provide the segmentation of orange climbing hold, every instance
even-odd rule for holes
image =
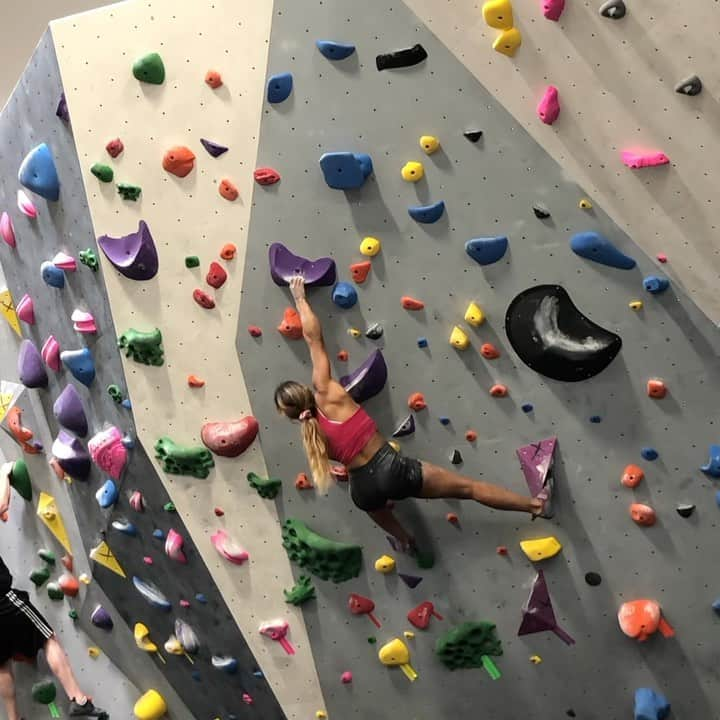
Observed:
[[[350,265],[350,270],[353,281],[359,284],[363,283],[367,278],[371,268],[371,261],[364,261],[356,263]]]
[[[455,525],[459,525],[459,519],[457,514],[455,513],[450,512],[446,514],[446,521],[451,524]]]
[[[487,359],[496,359],[500,357],[500,352],[496,349],[494,345],[490,343],[485,343],[481,346],[480,350],[483,357]]]
[[[219,192],[222,197],[229,201],[235,201],[239,196],[239,192],[237,188],[231,180],[227,179],[222,179],[218,187]]]
[[[621,482],[625,487],[634,488],[644,479],[644,471],[638,465],[630,464],[624,469]]]
[[[220,73],[214,70],[208,70],[205,76],[205,83],[213,89],[217,89],[223,85],[222,78]]]
[[[501,384],[495,384],[490,388],[490,392],[491,396],[496,397],[505,397],[508,393],[508,389],[505,385]]]
[[[413,298],[409,296],[402,296],[401,301],[402,307],[407,310],[413,311],[417,311],[421,310],[425,307],[423,302],[419,300]]]
[[[661,606],[656,601],[647,599],[638,599],[622,603],[618,613],[618,619],[621,630],[624,634],[641,642],[645,642],[648,638],[658,630],[666,638],[673,637],[675,633],[674,629],[662,616]]]
[[[237,247],[232,243],[226,243],[221,249],[220,253],[220,257],[225,260],[230,260],[234,259],[237,251]]]
[[[662,380],[658,379],[650,379],[647,383],[647,393],[649,397],[657,399],[661,399],[665,397],[667,393],[667,388],[665,384]]]
[[[347,350],[339,350],[337,354],[337,359],[344,362],[348,360],[349,356],[349,354]]]
[[[408,404],[409,408],[417,412],[426,408],[427,406],[423,393],[417,392],[410,395],[408,400]]]
[[[261,337],[262,335],[262,329],[259,327],[255,325],[249,325],[248,327],[248,331],[251,336],[255,338]]]
[[[308,477],[306,473],[301,472],[297,476],[295,480],[295,485],[296,489],[300,490],[304,490],[311,489],[314,487],[311,481]]]
[[[22,410],[16,405],[6,412],[6,416],[8,427],[15,440],[20,444],[24,452],[28,454],[39,454],[42,448],[39,444],[29,442],[34,438],[34,433],[29,429],[22,425]]]
[[[651,526],[655,524],[657,519],[655,511],[650,506],[640,503],[633,503],[630,507],[630,515],[635,523],[642,526]]]
[[[194,167],[195,158],[194,154],[187,146],[174,146],[165,153],[162,164],[166,171],[179,177],[184,177],[188,175]]]
[[[297,311],[293,308],[287,307],[284,312],[282,321],[277,329],[281,334],[289,339],[301,339],[303,335],[303,330],[300,317]]]
[[[465,439],[469,442],[474,442],[476,441],[478,436],[476,431],[470,429],[466,431],[465,435]]]
[[[204,291],[200,289],[195,289],[193,292],[193,298],[197,304],[206,309],[213,309],[215,306],[215,302],[213,298],[209,294]]]
[[[205,386],[205,381],[193,374],[189,374],[187,378],[187,382],[189,387],[198,388]]]

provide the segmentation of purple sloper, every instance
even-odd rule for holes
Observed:
[[[270,271],[273,281],[280,286],[287,286],[291,278],[296,275],[302,275],[306,286],[332,286],[336,280],[336,270],[335,261],[328,257],[318,259],[313,261],[303,257],[295,255],[280,243],[273,243],[269,249],[269,257]]]
[[[541,490],[552,467],[557,438],[550,438],[518,448],[516,452],[529,489],[532,497],[536,497]]]
[[[206,150],[211,156],[216,158],[228,151],[229,148],[209,140],[202,138],[201,137],[200,141],[203,146]]]
[[[79,439],[75,437],[63,430],[60,430],[52,446],[52,453],[65,473],[74,479],[80,480],[84,480],[88,478],[91,468],[91,460],[89,454],[82,444]]]
[[[138,232],[115,238],[107,235],[100,236],[96,241],[108,259],[121,274],[131,279],[140,281],[152,279],[157,273],[159,265],[158,257],[154,241],[149,228],[145,221],[140,220]]]
[[[46,373],[41,355],[36,346],[31,340],[23,339],[19,348],[17,365],[20,382],[28,388],[34,388],[47,387],[48,383],[48,377]]]
[[[59,423],[64,427],[74,432],[84,438],[88,432],[88,423],[81,398],[74,385],[68,384],[58,397],[53,406],[53,412]]]
[[[552,631],[568,645],[574,644],[575,640],[557,624],[543,571],[539,570],[534,582],[527,603],[522,609],[523,619],[517,635],[524,635],[547,631]]]
[[[383,388],[387,379],[387,367],[381,351],[377,349],[352,373],[340,378],[340,383],[356,402],[362,403],[380,392]]]
[[[70,122],[70,117],[67,103],[64,91],[60,97],[57,107],[55,115],[66,123]]]

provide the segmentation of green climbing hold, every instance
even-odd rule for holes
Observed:
[[[107,183],[112,182],[114,175],[113,169],[108,165],[101,163],[95,163],[91,168],[91,173],[102,182]]]
[[[74,621],[78,620],[79,616],[76,610],[75,609],[71,609],[68,614],[69,617]]]
[[[158,53],[154,52],[140,57],[133,65],[132,71],[135,78],[139,81],[158,85],[163,83],[165,78],[165,68],[161,57]]]
[[[47,593],[49,598],[54,601],[58,601],[64,599],[64,594],[58,583],[52,582],[47,584]]]
[[[200,263],[200,260],[198,256],[185,256],[185,265],[187,269],[199,267]]]
[[[50,550],[43,548],[38,551],[38,555],[43,561],[52,566],[54,566],[56,562],[56,557],[54,553]]]
[[[249,472],[247,476],[248,481],[251,487],[255,489],[261,497],[268,499],[272,499],[276,497],[280,490],[282,483],[280,479],[268,477],[269,478],[262,478],[253,472]]]
[[[90,268],[95,273],[98,269],[99,265],[98,261],[97,256],[94,251],[90,248],[79,252],[79,256],[80,262]]]
[[[307,575],[300,575],[295,585],[289,590],[283,590],[286,602],[298,606],[311,599],[315,598],[315,589],[312,583],[311,577]]]
[[[486,667],[487,662],[483,660],[484,656],[499,656],[503,654],[501,642],[497,636],[495,624],[488,622],[466,622],[451,629],[437,639],[435,650],[436,654],[449,669],[475,668]]]
[[[298,519],[289,518],[283,523],[282,532],[283,544],[290,560],[324,580],[330,580],[337,583],[359,576],[362,562],[362,550],[361,546],[334,541],[320,536]]]
[[[13,462],[9,477],[10,486],[25,500],[31,502],[33,497],[32,486],[29,475],[27,465],[23,459],[19,459]]]
[[[107,387],[107,391],[109,395],[115,403],[120,404],[122,401],[122,393],[118,385],[112,384]]]
[[[214,462],[211,452],[202,446],[181,446],[166,436],[160,438],[154,446],[156,457],[161,463],[164,471],[173,474],[188,475],[203,479],[208,477],[210,469],[214,467]]]
[[[140,187],[138,186],[126,183],[119,183],[117,186],[118,192],[124,200],[137,201],[142,191]]]
[[[56,687],[53,681],[48,680],[40,682],[34,684],[31,691],[32,699],[39,704],[50,705],[56,698]]]
[[[164,352],[162,346],[162,335],[158,328],[148,332],[137,331],[131,328],[118,337],[118,347],[125,351],[126,356],[138,362],[149,365],[159,366],[163,365],[164,359]]]
[[[370,644],[376,644],[377,640],[377,638],[373,636],[371,636],[367,638],[367,642]]]
[[[44,583],[48,581],[50,577],[50,571],[47,567],[43,567],[34,570],[30,573],[29,578],[32,583],[37,587],[41,587]]]
[[[163,509],[165,512],[169,512],[171,513],[176,512],[176,507],[172,501],[169,501],[163,505]]]
[[[434,554],[430,551],[418,551],[415,557],[418,567],[422,569],[431,569],[434,565]]]

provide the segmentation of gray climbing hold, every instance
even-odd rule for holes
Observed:
[[[374,323],[369,326],[365,333],[366,337],[370,339],[376,340],[382,337],[384,331],[383,326],[379,323]]]
[[[532,209],[535,215],[539,219],[546,219],[550,217],[550,210],[542,203],[538,202],[533,205]]]
[[[600,6],[599,11],[601,16],[615,20],[619,19],[625,16],[626,12],[626,6],[624,0],[608,0]]]
[[[676,93],[692,96],[698,95],[702,90],[703,85],[701,79],[696,75],[691,75],[675,85],[674,89]]]

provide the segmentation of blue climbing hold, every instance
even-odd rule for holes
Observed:
[[[126,433],[123,437],[121,441],[123,446],[127,449],[132,449],[135,447],[135,443],[134,438],[130,435]]]
[[[54,160],[50,149],[46,143],[42,143],[29,152],[20,166],[18,173],[18,181],[26,188],[49,201],[57,201],[59,197],[59,190],[60,184]]]
[[[529,413],[534,411],[534,407],[531,403],[526,403],[521,406],[521,410],[525,413]]]
[[[449,425],[451,421],[449,417],[445,416],[439,416],[438,420],[441,424],[445,426]]]
[[[355,290],[354,286],[346,282],[338,282],[335,286],[332,293],[332,301],[339,307],[345,309],[350,309],[357,303],[358,299],[357,291]]]
[[[645,460],[652,461],[656,460],[660,456],[657,450],[651,447],[643,447],[641,450],[641,455]]]
[[[428,341],[426,337],[419,337],[417,341],[417,344],[419,348],[427,348],[428,346]]]
[[[355,51],[355,45],[342,43],[328,40],[316,40],[316,45],[321,54],[328,59],[334,61],[342,60],[352,55]]]
[[[467,241],[465,245],[466,253],[474,260],[482,265],[487,265],[492,264],[500,260],[506,253],[508,246],[508,238],[504,236],[498,236],[496,237],[489,237],[475,238]]]
[[[201,679],[201,674],[198,670],[194,670],[191,674],[192,679],[196,682],[201,682],[202,678]]]
[[[408,214],[415,221],[426,224],[431,224],[437,222],[443,215],[445,208],[445,204],[442,200],[432,204],[423,206],[412,206],[408,208]]]
[[[643,283],[645,290],[653,294],[659,294],[665,291],[669,286],[669,281],[666,277],[658,276],[648,276],[644,278]]]
[[[701,471],[710,476],[716,478],[720,478],[720,445],[711,445],[709,449],[709,459],[706,465],[701,466]]]
[[[41,264],[41,276],[44,282],[49,286],[61,289],[65,287],[65,274],[63,270],[57,267],[50,261],[46,261]]]
[[[268,81],[267,90],[267,98],[268,102],[273,104],[280,103],[286,100],[292,92],[293,84],[293,78],[291,73],[285,72],[270,77]]]
[[[329,187],[336,189],[355,189],[361,187],[366,179],[371,173],[373,169],[372,161],[369,155],[361,153],[341,152],[331,152],[322,155],[319,162],[325,180]]]
[[[602,421],[602,417],[598,415],[594,415],[589,418],[590,422],[595,424],[603,422]]]
[[[114,481],[108,478],[104,484],[96,493],[96,499],[100,507],[104,509],[113,506],[117,501],[119,495],[119,491]]]
[[[163,530],[159,528],[156,528],[153,532],[153,537],[159,540],[164,540],[165,538],[165,534]]]
[[[623,253],[614,246],[610,240],[596,232],[587,231],[575,234],[571,239],[570,244],[572,250],[581,257],[608,266],[626,270],[636,267],[636,261]]]
[[[195,596],[195,600],[200,603],[203,604],[207,604],[208,601],[206,596],[202,593],[197,593]]]
[[[716,598],[718,599],[714,600],[711,607],[716,614],[720,615],[720,598]]]
[[[264,674],[259,670],[253,672],[253,675],[258,678],[263,678],[264,676]]]
[[[121,404],[123,408],[127,409],[131,409],[133,407],[129,398],[126,398],[122,400]]]
[[[86,347],[79,350],[62,351],[60,355],[61,360],[66,367],[77,380],[88,387],[91,385],[95,377],[95,364],[90,349]]]
[[[670,704],[665,696],[649,688],[638,688],[635,693],[635,697],[634,720],[665,720],[668,716],[670,712]]]
[[[112,521],[112,527],[122,533],[129,536],[133,537],[137,536],[138,532],[137,528],[134,524],[123,518]]]

